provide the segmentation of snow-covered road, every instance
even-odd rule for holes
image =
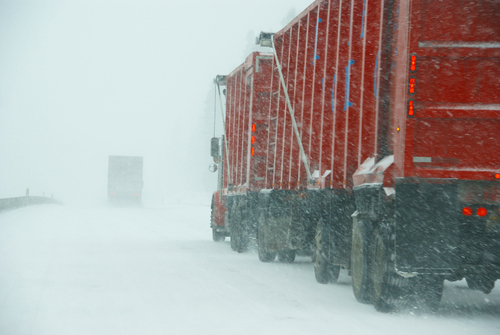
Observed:
[[[343,271],[338,285],[320,285],[314,280],[313,266],[309,258],[298,258],[294,264],[261,263],[253,250],[240,255],[232,251],[228,243],[212,243],[209,225],[209,196],[192,196],[189,201],[173,200],[169,206],[138,208],[79,207],[48,205],[37,206],[0,213],[0,335],[139,334],[274,334],[427,334],[500,334],[500,288],[488,295],[469,290],[464,282],[454,283],[446,282],[442,305],[436,315],[415,315],[409,311],[393,314],[378,314],[372,306],[356,303],[348,275]]]

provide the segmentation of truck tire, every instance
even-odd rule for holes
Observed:
[[[276,257],[276,252],[268,252],[265,247],[265,233],[264,229],[265,223],[265,218],[263,213],[262,212],[259,218],[259,221],[257,233],[258,251],[259,260],[263,262],[273,262]]]
[[[279,251],[278,254],[278,260],[283,263],[293,263],[295,259],[296,255],[296,251],[294,250],[287,250],[283,251]]]
[[[247,221],[243,217],[243,211],[241,205],[234,208],[233,214],[234,212],[233,228],[231,231],[231,238],[234,239],[234,246],[233,250],[239,253],[241,253],[247,250],[249,242],[249,239],[247,225]]]
[[[316,231],[315,240],[314,267],[316,282],[323,284],[338,282],[340,270],[340,265],[333,265],[329,260],[328,256],[331,252],[333,247],[331,242],[330,231],[325,225],[323,219],[321,218],[318,223]]]
[[[439,307],[443,292],[444,284],[444,278],[440,276],[421,275],[411,279],[413,283],[413,290],[415,298],[416,307],[424,312],[434,313]]]
[[[234,251],[241,253],[242,251],[242,226],[241,219],[242,221],[241,209],[237,205],[233,207],[232,215],[231,230],[231,246]]]
[[[363,221],[358,221],[353,227],[353,233],[351,253],[351,271],[353,292],[358,302],[365,303],[371,303],[371,283],[369,261],[370,240],[366,225]]]
[[[240,207],[240,216],[241,218],[238,232],[239,234],[239,245],[236,251],[240,253],[241,253],[247,250],[250,240],[249,235],[250,225],[247,213],[245,213]]]
[[[236,250],[236,246],[235,237],[233,235],[233,229],[231,229],[230,234],[230,245],[232,250]]]
[[[215,220],[215,216],[214,201],[212,197],[211,217],[212,237],[214,242],[223,242],[225,239],[225,234],[223,233],[221,233],[216,230]]]
[[[403,304],[408,296],[408,287],[409,279],[405,279],[397,274],[395,270],[394,261],[391,256],[393,253],[393,248],[391,248],[390,238],[391,234],[388,228],[379,227],[374,231],[371,248],[371,253],[372,259],[370,263],[370,270],[372,281],[371,289],[372,293],[372,301],[377,311],[384,312],[392,312]]]
[[[240,224],[240,226],[236,233],[237,234],[236,245],[235,243],[235,248],[234,250],[239,253],[242,253],[247,250],[248,244],[248,237],[246,237],[246,235],[242,226]]]
[[[236,226],[234,218],[234,207],[232,207],[228,209],[228,215],[229,229],[230,245],[232,250],[236,250],[236,237],[235,232],[236,230]]]
[[[215,227],[212,227],[212,237],[214,242],[224,242],[225,240],[225,235],[223,233],[217,232]]]

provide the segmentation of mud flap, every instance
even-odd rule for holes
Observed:
[[[459,233],[460,229],[459,212],[457,196],[457,181],[452,179],[430,179],[423,182],[421,178],[417,184],[410,179],[398,178],[396,182],[396,255],[395,265],[398,271],[408,273],[446,274],[458,268],[460,260],[459,255]]]
[[[295,191],[291,190],[262,190],[259,194],[259,209],[264,212],[266,223],[264,228],[265,246],[269,251],[296,250],[301,250],[308,245],[308,241],[312,242],[314,236],[311,222],[307,217],[310,209],[307,201],[298,197]]]

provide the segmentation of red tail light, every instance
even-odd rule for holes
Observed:
[[[409,87],[409,92],[410,94],[414,94],[415,93],[415,89],[416,79],[414,78],[410,78]]]
[[[487,210],[485,208],[481,207],[477,209],[476,214],[481,217],[483,217],[487,215]]]
[[[412,101],[410,100],[408,104],[408,115],[410,116],[414,116],[414,101]]]
[[[416,71],[417,56],[415,55],[411,55],[410,60],[410,71],[414,72],[415,71]]]
[[[462,213],[466,216],[470,216],[474,213],[473,212],[472,208],[468,207],[464,207],[466,208],[463,208]]]
[[[500,173],[496,173],[495,175],[495,179],[500,179]]]

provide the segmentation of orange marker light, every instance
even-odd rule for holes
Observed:
[[[254,156],[255,151],[254,148],[251,148],[251,156]]]
[[[252,144],[256,143],[255,142],[255,136],[252,136],[251,141]]]
[[[416,81],[415,78],[410,78],[409,88],[409,92],[410,94],[414,94],[415,92],[415,85]]]
[[[487,210],[485,208],[481,207],[479,208],[478,208],[476,213],[479,217],[483,217],[487,215]]]
[[[252,132],[255,132],[256,128],[256,125],[254,124],[252,124]]]
[[[417,57],[416,55],[412,55],[410,59],[410,71],[416,71],[416,65]]]
[[[408,104],[408,115],[410,116],[414,116],[414,101],[412,101],[410,100]]]
[[[474,213],[473,212],[472,208],[468,207],[464,207],[466,208],[463,208],[462,213],[466,216],[470,216]]]

